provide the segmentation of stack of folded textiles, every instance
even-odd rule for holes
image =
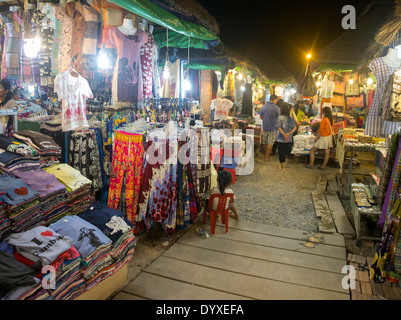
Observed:
[[[72,239],[56,232],[52,229],[43,226],[39,226],[27,231],[13,234],[6,239],[6,243],[14,249],[12,256],[19,262],[38,271],[35,277],[42,280],[38,283],[19,295],[13,298],[23,300],[47,300],[72,299],[83,292],[85,286],[85,282],[80,275],[80,256],[73,244]],[[48,282],[45,280],[51,280],[48,274],[43,280],[45,270],[41,268],[45,266],[53,268],[55,272],[54,287],[52,281]],[[46,287],[42,284],[44,283],[49,285]]]
[[[11,222],[11,228],[13,232],[19,232],[27,230],[31,228],[45,224],[40,210],[41,204],[39,200],[39,194],[22,180],[7,174],[0,175],[0,193],[2,193],[0,200],[6,203],[6,211]]]
[[[120,211],[109,208],[104,204],[98,201],[89,206],[87,209],[78,216],[97,227],[112,241],[112,248],[111,255],[113,258],[117,269],[127,262],[132,259],[134,252],[136,241],[133,230],[133,223],[126,218],[124,214]],[[118,270],[114,270],[115,273]]]
[[[66,164],[58,164],[51,166],[44,169],[46,172],[55,175],[58,180],[66,187],[67,192],[66,197],[66,201],[69,207],[69,215],[74,215],[78,214],[87,208],[94,200],[94,195],[91,189],[92,182],[81,174],[79,171]]]
[[[86,291],[108,276],[113,273],[114,265],[114,261],[111,255],[112,243],[110,239],[103,234],[101,230],[92,224],[77,216],[68,216],[49,226],[57,232],[73,239],[74,247],[77,249],[81,256],[81,274],[86,283],[85,290]]]
[[[6,203],[0,199],[0,240],[8,236],[11,232],[11,223],[6,210]],[[0,198],[3,193],[0,192]]]
[[[39,198],[41,203],[41,212],[46,225],[49,225],[64,216],[68,214],[68,205],[66,201],[66,187],[58,181],[55,175],[49,173],[42,169],[36,169],[38,170],[24,171],[14,171],[13,173],[16,177],[21,179],[39,194]]]
[[[45,168],[50,166],[56,164],[60,163],[60,159],[62,150],[58,144],[51,137],[41,133],[33,131],[27,130],[15,132],[13,138],[17,141],[22,142],[33,148],[38,152],[39,156],[39,163],[41,168]]]
[[[10,172],[17,169],[20,170],[30,170],[34,169],[39,168],[39,153],[33,148],[24,143],[19,142],[15,139],[10,138],[4,135],[0,134],[0,166],[3,167],[6,171]]]

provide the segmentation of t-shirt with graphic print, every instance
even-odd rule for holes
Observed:
[[[58,95],[58,99],[62,101],[62,131],[70,131],[77,130],[89,127],[86,115],[86,100],[94,97],[86,79],[79,75],[75,77],[71,75],[70,71],[65,71],[65,72],[58,74],[55,79],[55,90]]]
[[[211,105],[211,109],[215,111],[215,115],[214,120],[227,120],[229,111],[233,105],[233,102],[227,99],[217,98],[212,101]]]

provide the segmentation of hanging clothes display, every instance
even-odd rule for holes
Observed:
[[[66,12],[69,16],[71,20],[72,24],[72,32],[71,53],[71,57],[74,61],[74,67],[79,74],[83,74],[82,56],[83,50],[83,45],[85,30],[86,25],[84,16],[85,16],[81,3],[79,2],[68,2],[65,7]]]
[[[128,102],[128,104],[143,100],[143,87],[140,56],[140,49],[147,41],[147,35],[143,31],[138,29],[134,35],[127,35],[121,32],[117,27],[109,28],[109,41],[117,50],[118,57],[114,72],[113,81],[113,97],[114,105],[118,105],[119,102]]]
[[[24,51],[24,41],[27,39],[32,38],[33,34],[32,33],[32,29],[29,21],[31,20],[29,13],[25,12],[21,10],[14,13],[14,17],[21,29],[22,38],[21,42],[20,51],[20,79],[25,82],[32,82],[32,77],[31,58],[27,57]]]
[[[227,99],[223,98],[217,98],[211,102],[210,110],[214,112],[214,118],[213,116],[214,121],[219,120],[227,120],[228,118],[228,114],[233,105],[233,102]]]
[[[113,154],[108,201],[108,206],[113,209],[117,209],[121,198],[122,181],[126,175],[125,190],[126,195],[125,199],[127,210],[127,218],[132,222],[134,222],[137,213],[137,209],[142,171],[142,166],[144,155],[143,136],[140,134],[136,134],[119,131],[115,134]]]
[[[394,122],[384,121],[380,113],[380,103],[382,99],[387,81],[392,74],[396,71],[400,69],[400,67],[389,66],[382,57],[378,57],[380,58],[373,59],[368,66],[374,74],[377,80],[377,86],[373,101],[367,118],[366,123],[364,134],[367,135],[377,137],[384,137],[388,135],[393,134],[397,131],[399,124],[398,122]]]
[[[147,34],[148,39],[143,45],[140,50],[141,66],[143,81],[142,80],[143,86],[143,98],[152,98],[152,91],[153,69],[153,55],[154,39],[152,33]]]
[[[20,72],[20,64],[21,42],[21,34],[18,22],[14,17],[14,12],[5,12],[2,16],[6,26],[7,38],[6,45],[4,46],[3,57],[5,60],[5,73],[2,73],[3,77],[12,80],[17,80],[19,76]]]
[[[95,9],[87,5],[83,5],[84,14],[85,20],[85,29],[83,42],[82,55],[82,59],[83,77],[89,79],[93,79],[97,70],[97,58],[98,38],[100,27],[100,17]]]
[[[62,123],[63,131],[70,131],[89,127],[86,116],[86,100],[93,98],[92,92],[86,79],[79,75],[75,78],[69,70],[68,70],[56,76],[55,81],[55,92],[57,92],[59,101],[62,101]]]
[[[385,87],[380,107],[380,111],[382,116],[384,120],[394,122],[401,122],[401,107],[400,103],[401,89],[401,70],[397,70],[390,76]]]
[[[72,56],[72,30],[73,26],[72,24],[72,20],[61,5],[55,5],[56,18],[59,20],[62,27],[61,35],[61,39],[58,51],[58,61],[59,73],[64,72],[71,68]]]
[[[90,129],[82,132],[74,132],[71,136],[68,159],[68,164],[73,168],[77,170],[85,177],[92,181],[92,191],[95,193],[103,188],[102,169],[98,151],[101,145],[97,140],[98,139],[94,129]]]
[[[170,75],[167,79],[163,79],[162,92],[162,97],[165,98],[180,98],[181,74],[181,61],[182,60],[178,59],[173,63],[167,60],[165,68],[168,68]]]
[[[335,82],[330,80],[328,77],[325,77],[321,84],[321,90],[320,94],[321,98],[325,98],[330,99],[334,96],[333,95],[335,87]]]

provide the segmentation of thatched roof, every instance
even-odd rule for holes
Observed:
[[[385,49],[389,46],[391,46],[395,41],[397,45],[401,43],[400,40],[401,18],[401,0],[395,0],[393,8],[393,12],[391,16],[386,20],[382,22],[371,43],[363,58],[360,62],[359,67],[360,68],[364,67],[367,63],[367,62],[376,57],[383,54]]]
[[[329,64],[351,65],[356,66],[360,65],[362,60],[366,59],[366,54],[371,46],[376,33],[381,25],[388,20],[393,10],[393,2],[386,0],[372,2],[362,16],[356,23],[356,29],[349,29],[345,31],[337,38],[324,48],[317,53],[314,60],[318,63]]]
[[[209,14],[209,12],[200,4],[195,0],[151,0],[151,1],[165,9],[179,16],[179,17],[203,26],[217,35],[220,33],[220,27],[215,18]]]

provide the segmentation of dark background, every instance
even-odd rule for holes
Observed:
[[[307,52],[316,53],[327,45],[344,31],[341,26],[341,22],[345,14],[340,13],[344,5],[354,5],[357,18],[372,0],[275,0],[198,0],[212,16],[216,19],[220,26],[220,32],[219,37],[224,44],[240,53],[251,62],[259,66],[262,70],[269,67],[261,56],[263,49],[274,58],[299,80],[302,74]]]

